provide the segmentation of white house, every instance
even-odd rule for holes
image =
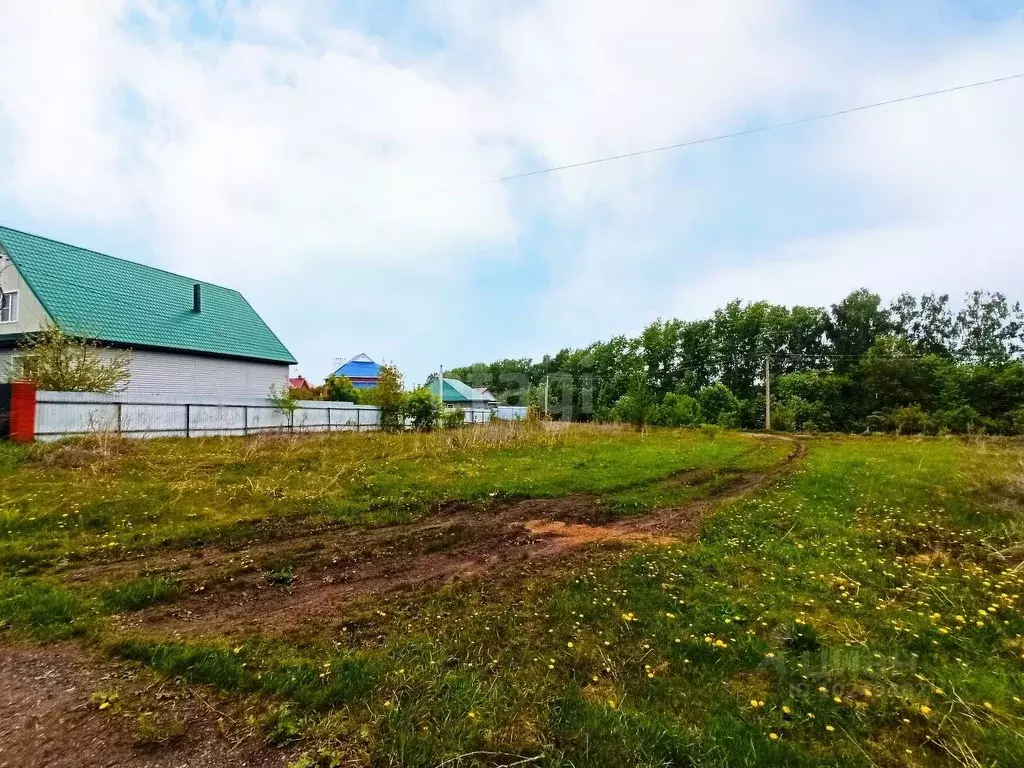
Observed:
[[[272,386],[287,388],[289,366],[295,363],[293,356],[240,293],[234,290],[0,226],[0,372],[6,373],[22,339],[52,323],[68,333],[115,349],[128,350],[130,378],[126,388],[128,395],[205,397],[220,400],[232,398],[265,398]]]

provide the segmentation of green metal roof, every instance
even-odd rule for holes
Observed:
[[[54,322],[69,334],[120,345],[169,349],[294,364],[293,356],[239,292],[134,262],[121,259],[0,226],[0,246],[12,260],[22,278]],[[193,312],[193,285],[201,285],[201,312]]]
[[[447,378],[443,378],[444,386],[442,400],[445,403],[484,403],[489,402],[487,398],[462,382],[458,380]],[[434,394],[438,394],[438,382],[436,378],[425,386]]]

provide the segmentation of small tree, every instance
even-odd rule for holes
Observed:
[[[289,429],[294,430],[294,415],[300,406],[299,399],[295,397],[294,391],[286,386],[279,388],[275,385],[271,385],[268,394],[268,398],[272,403],[275,410],[287,418]]]
[[[669,393],[665,397],[661,406],[658,410],[658,423],[663,426],[678,427],[692,426],[701,423],[702,415],[700,404],[695,398],[685,394]]]
[[[336,376],[332,374],[328,376],[321,388],[320,399],[325,401],[348,402],[358,404],[360,400],[359,392],[349,378],[344,376]]]
[[[388,364],[381,366],[378,384],[373,389],[364,391],[362,399],[364,403],[377,406],[380,410],[381,428],[387,431],[394,431],[401,428],[403,421],[403,407],[405,400],[405,395],[402,375],[395,366]]]
[[[420,431],[430,431],[436,427],[441,416],[442,406],[440,398],[427,388],[422,388],[406,395],[403,407],[403,414],[412,420],[413,427]]]
[[[649,384],[647,376],[640,371],[631,376],[626,394],[617,401],[614,410],[617,419],[629,423],[641,431],[656,417],[658,409],[657,399]]]
[[[733,422],[737,422],[740,403],[733,393],[723,383],[716,383],[702,389],[699,394],[699,401],[705,422],[727,427],[735,426]]]
[[[42,390],[109,393],[118,389],[130,380],[129,357],[127,352],[103,347],[96,343],[69,335],[55,324],[49,324],[39,332],[31,335],[19,348],[17,356],[7,369],[7,379],[30,379]]]

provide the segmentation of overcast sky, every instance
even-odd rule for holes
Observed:
[[[1024,72],[1024,0],[507,0],[194,0],[0,0],[0,223],[240,289],[300,361],[299,372],[317,380],[332,370],[332,359],[363,353],[398,364],[413,384],[438,366],[540,354],[638,330],[657,317],[701,318],[731,298],[825,305],[864,284],[885,295],[990,288],[1024,300],[1024,80],[796,128],[518,181],[440,193],[440,189],[538,168],[728,132],[924,91]]]

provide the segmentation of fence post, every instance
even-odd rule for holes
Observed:
[[[329,407],[327,410],[327,425],[328,429],[327,430],[330,435],[332,428],[331,410]]]
[[[186,434],[186,438],[190,438],[190,423],[191,407],[190,403],[185,405],[186,421],[185,430]]]
[[[360,413],[361,413],[358,407],[356,409],[356,416],[357,416],[356,420],[357,434],[360,430]]]
[[[13,381],[11,385],[11,400],[9,418],[9,431],[11,442],[33,442],[35,438],[36,402],[37,387],[35,383],[30,381]]]
[[[247,405],[243,405],[243,436],[248,436],[248,413],[249,409]]]
[[[117,406],[117,418],[116,422],[117,426],[117,433],[120,437],[123,431],[122,410],[122,403],[118,401]]]

